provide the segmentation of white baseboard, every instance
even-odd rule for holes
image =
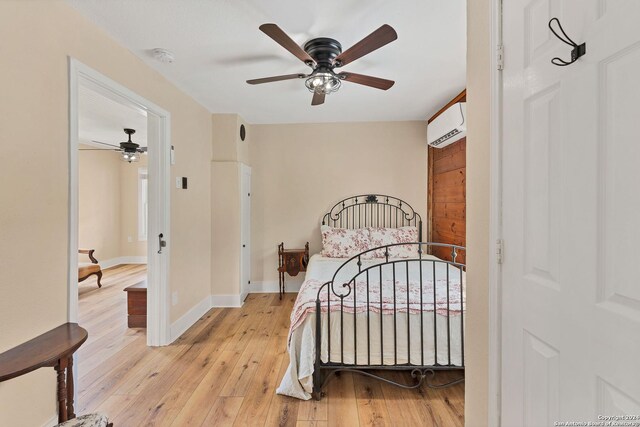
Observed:
[[[194,306],[186,313],[173,323],[170,325],[170,342],[174,341],[190,328],[194,324],[212,308],[211,304],[212,300],[209,295],[200,302]]]
[[[102,261],[98,261],[102,269],[105,269],[119,265],[128,264],[147,264],[147,256],[126,256],[122,257],[118,257]]]
[[[42,427],[54,427],[58,425],[58,416],[57,414],[43,424]]]
[[[252,282],[250,286],[250,293],[279,293],[279,281],[258,281],[256,282]],[[298,292],[304,280],[305,279],[300,278],[290,279],[285,280],[285,292]]]
[[[126,257],[121,257],[121,264],[146,264],[148,263],[147,259],[148,260],[147,256],[124,256]]]
[[[235,295],[211,295],[211,306],[214,307],[224,308],[227,307],[233,307],[237,308],[242,307],[244,301],[239,293]]]
[[[170,326],[170,341],[173,342],[194,324],[212,308],[240,308],[243,304],[247,294],[228,294],[226,295],[210,295],[197,304]],[[279,285],[277,281],[263,281],[250,284],[249,293],[279,293]],[[298,292],[303,281],[302,277],[294,280],[285,280],[285,287],[286,292]],[[131,261],[131,257],[116,258],[120,264],[139,263]]]

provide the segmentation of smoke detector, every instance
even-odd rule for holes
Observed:
[[[160,62],[165,63],[173,63],[174,61],[174,54],[168,50],[166,49],[160,48],[156,48],[152,50],[152,54],[154,58]]]

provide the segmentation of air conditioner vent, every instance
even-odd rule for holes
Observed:
[[[442,148],[458,141],[466,136],[466,102],[461,102],[453,105],[446,110],[428,125],[427,134],[429,145],[438,148]]]

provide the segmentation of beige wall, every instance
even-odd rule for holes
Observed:
[[[118,153],[109,151],[79,151],[78,161],[79,171],[79,208],[78,239],[80,248],[96,249],[95,256],[101,261],[113,259],[121,256],[121,189],[120,162]],[[90,262],[85,254],[78,259],[82,262]],[[80,148],[91,148],[85,145]]]
[[[213,273],[211,285],[211,295],[240,295],[240,263],[241,229],[239,163],[229,161],[227,162],[213,162],[211,174],[212,178],[212,269]]]
[[[119,237],[120,239],[120,257],[147,257],[147,240],[139,241],[138,222],[139,196],[138,191],[139,169],[147,169],[148,155],[141,155],[139,162],[129,164],[119,159],[120,179],[120,194],[121,200]],[[128,241],[131,236],[131,242]]]
[[[213,273],[211,284],[211,294],[215,296],[236,296],[240,294],[241,230],[240,168],[242,163],[250,165],[249,148],[252,135],[251,127],[238,114],[213,114],[211,119],[212,131],[211,195],[212,227],[212,237],[211,264]],[[240,137],[240,125],[246,126],[246,136],[243,142]]]
[[[377,193],[394,195],[410,203],[426,219],[426,122],[409,122],[342,123],[316,124],[253,125],[250,152],[252,171],[252,285],[263,281],[277,282],[277,260],[276,245],[283,241],[286,247],[301,247],[309,240],[311,253],[318,253],[321,247],[320,228],[321,217],[339,200],[356,194]]]
[[[140,168],[147,168],[147,155],[142,155],[139,162],[130,164],[122,161],[118,153],[106,151],[88,151],[80,150],[79,155],[79,247],[95,249],[95,257],[102,263],[122,257],[147,257],[147,241],[138,241],[138,172]],[[86,255],[81,255],[79,259],[83,262],[88,262]],[[92,148],[87,145],[80,148]],[[133,242],[128,242],[130,236]]]
[[[242,117],[236,114],[212,114],[212,131],[213,135],[212,156],[212,161],[235,161],[250,165],[249,149],[252,133],[249,126]],[[240,127],[242,124],[246,127],[245,141],[242,141],[240,137]]]
[[[210,178],[211,141],[211,117],[208,111],[179,90],[62,1],[44,0],[23,1],[5,0],[0,3],[0,38],[2,45],[3,65],[0,69],[2,92],[0,99],[0,121],[2,152],[0,159],[0,293],[0,351],[5,350],[67,321],[68,171],[68,55],[72,56],[167,110],[171,113],[172,144],[176,147],[177,163],[171,170],[172,176],[189,176],[189,190],[171,190],[171,244],[170,277],[171,291],[179,291],[179,303],[169,309],[172,322],[210,294],[211,203]],[[39,426],[56,415],[54,370],[48,369],[0,385],[0,425]],[[33,268],[36,253],[38,268]]]
[[[467,159],[467,281],[472,285],[467,288],[466,352],[465,411],[466,424],[470,426],[488,426],[488,321],[488,295],[490,242],[489,237],[490,183],[490,153],[489,140],[490,118],[490,0],[468,0],[467,5],[467,110],[468,116]]]

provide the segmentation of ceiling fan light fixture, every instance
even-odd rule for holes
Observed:
[[[139,155],[138,157],[137,153],[130,153],[125,151],[121,153],[121,159],[129,163],[136,162],[139,160]]]
[[[330,72],[318,72],[313,74],[305,80],[305,85],[309,91],[321,94],[329,94],[335,92],[339,89],[341,85],[341,79],[334,74]]]
[[[341,44],[335,39],[324,37],[320,37],[309,40],[301,47],[279,27],[272,23],[260,25],[259,29],[274,41],[284,48],[313,70],[310,75],[298,74],[283,75],[247,80],[247,83],[252,85],[304,78],[307,89],[313,93],[311,105],[316,106],[325,103],[325,95],[338,91],[342,80],[387,91],[393,86],[394,82],[390,80],[353,73],[336,73],[334,69],[347,65],[397,39],[397,34],[393,28],[386,23],[358,42],[350,48],[343,52]]]
[[[137,132],[133,129],[125,128],[124,131],[128,136],[128,141],[120,143],[121,155],[122,160],[128,162],[128,163],[137,162],[139,159],[138,153],[139,149],[139,145],[135,143],[131,140],[131,135]]]

